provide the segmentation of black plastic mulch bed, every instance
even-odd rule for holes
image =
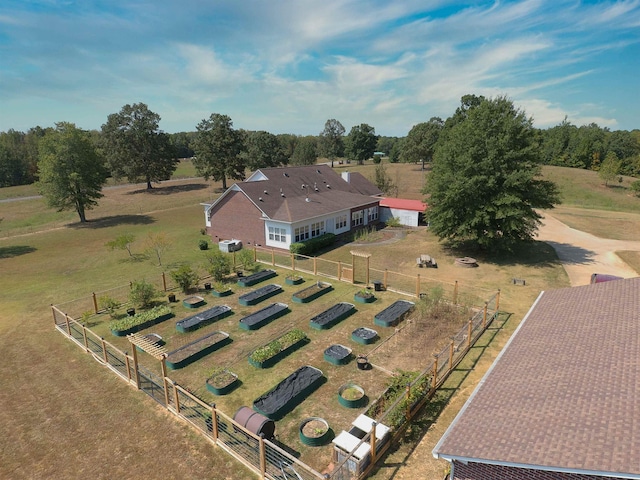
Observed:
[[[254,285],[263,281],[270,278],[277,276],[277,274],[274,270],[268,269],[253,274],[246,277],[242,277],[237,281],[238,285],[246,287]]]
[[[176,330],[182,333],[198,329],[226,316],[232,314],[231,308],[226,305],[219,305],[199,313],[176,322]]]
[[[332,363],[337,364],[342,364],[351,354],[352,350],[349,348],[339,344],[334,344],[327,348],[324,352],[324,358]]]
[[[265,299],[282,292],[282,286],[275,284],[270,284],[247,293],[242,295],[238,299],[240,304],[247,306],[254,305]]]
[[[253,405],[254,410],[272,420],[278,420],[288,413],[317,388],[321,385],[325,379],[321,370],[311,366],[303,366],[298,369],[279,383],[271,390],[254,400]]]
[[[239,320],[240,327],[247,330],[255,330],[265,325],[270,321],[285,315],[289,310],[287,304],[281,303],[274,303]]]
[[[357,342],[363,344],[367,344],[372,343],[376,339],[378,335],[376,331],[372,329],[365,327],[360,327],[352,332],[352,339]]]
[[[406,314],[414,308],[415,303],[404,300],[398,300],[377,314],[374,318],[374,324],[387,327],[397,325],[403,318]]]
[[[313,328],[320,329],[328,329],[336,323],[346,318],[350,315],[355,312],[355,308],[353,304],[345,302],[340,302],[310,319],[310,324]]]

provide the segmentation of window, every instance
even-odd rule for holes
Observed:
[[[368,209],[368,223],[370,223],[378,218],[378,208],[379,207],[375,206]]]
[[[295,228],[294,232],[295,238],[295,242],[300,242],[309,239],[309,227],[307,224],[306,226]]]
[[[311,228],[311,238],[319,236],[324,233],[325,227],[325,223],[326,222],[322,221],[320,222],[312,223]]]
[[[361,225],[363,225],[363,221],[364,215],[362,210],[358,211],[352,212],[352,225],[353,227]]]
[[[347,215],[345,214],[338,217],[337,216],[335,220],[336,230],[341,229],[346,227],[347,225]]]
[[[279,242],[286,242],[286,229],[282,228],[269,226],[268,228],[269,234],[269,240],[271,240]]]

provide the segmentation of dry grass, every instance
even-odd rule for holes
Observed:
[[[618,240],[637,240],[640,236],[640,213],[620,212],[615,212],[596,210],[589,210],[580,208],[559,206],[551,212],[556,218],[572,228],[590,233],[601,238],[608,238]],[[637,200],[640,205],[640,199]]]

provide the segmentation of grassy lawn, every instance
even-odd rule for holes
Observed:
[[[204,218],[201,204],[217,197],[220,184],[191,178],[192,170],[187,162],[179,167],[182,180],[162,183],[149,193],[141,185],[107,188],[98,208],[88,213],[89,224],[79,225],[73,212],[52,213],[40,198],[0,204],[0,252],[2,304],[0,327],[4,357],[0,372],[3,383],[0,421],[6,433],[0,441],[0,478],[71,478],[79,476],[106,478],[140,476],[147,478],[245,478],[251,475],[238,464],[167,414],[150,399],[132,389],[54,331],[49,305],[89,296],[143,277],[157,284],[162,271],[186,262],[198,267],[207,253],[198,249]],[[337,433],[352,421],[337,403],[337,388],[348,379],[358,381],[372,399],[382,390],[385,377],[378,371],[359,372],[353,363],[339,368],[322,360],[322,351],[332,343],[342,343],[361,354],[374,347],[356,345],[347,336],[357,326],[372,326],[372,316],[396,298],[391,292],[383,292],[373,305],[356,304],[358,312],[327,331],[310,330],[308,318],[339,301],[353,302],[354,286],[334,282],[335,291],[306,305],[293,304],[290,294],[315,280],[309,275],[302,286],[285,286],[283,273],[269,282],[283,285],[285,292],[254,307],[239,307],[237,297],[243,290],[234,286],[234,296],[222,300],[207,296],[208,308],[217,302],[230,304],[236,314],[186,336],[175,333],[175,320],[192,312],[175,303],[176,317],[152,329],[166,337],[169,349],[213,330],[226,330],[234,340],[230,345],[181,370],[171,371],[169,376],[232,415],[240,405],[247,405],[302,364],[311,364],[322,369],[329,380],[277,425],[279,438],[320,469],[327,464],[328,454],[300,445],[295,427],[304,416],[319,415],[326,418]],[[488,367],[541,290],[568,285],[568,280],[549,245],[536,241],[507,258],[446,249],[425,229],[416,229],[390,243],[339,246],[322,257],[351,264],[351,249],[371,253],[371,269],[397,271],[421,276],[421,288],[427,289],[442,281],[447,289],[457,280],[460,292],[476,304],[501,289],[501,310],[511,313],[510,319],[477,349],[464,368],[476,367],[476,371],[460,371],[448,388],[457,395],[447,395],[440,403],[460,406],[483,370]],[[245,361],[251,350],[294,326],[304,328],[312,342],[266,371],[257,370]],[[255,332],[238,329],[237,320],[246,314],[277,300],[289,304],[292,312]],[[228,366],[239,375],[243,385],[228,397],[214,397],[203,387],[207,374],[217,366]],[[419,165],[386,165],[388,172],[405,197],[419,199],[424,177]],[[145,239],[149,233],[164,232],[172,243],[160,266],[143,256]],[[434,442],[454,415],[446,408],[433,429],[431,418],[413,432],[415,440],[426,431],[425,441]],[[138,259],[130,259],[126,252],[107,250],[103,244],[125,232],[137,236],[132,249]],[[397,448],[384,464],[402,464],[411,473],[409,455],[414,448],[410,444]],[[427,332],[437,332],[419,352],[428,357],[450,330],[425,325]],[[548,168],[545,175],[569,179],[575,173],[575,182],[587,182],[595,173]],[[0,188],[0,199],[34,195],[33,187]],[[439,269],[417,269],[414,258],[425,253],[437,258]],[[589,182],[565,192],[565,205],[581,205],[580,190],[591,188]],[[420,478],[438,478],[442,473],[442,462],[427,463],[427,455]],[[107,332],[106,319],[97,319],[95,328],[111,342],[127,349],[126,340],[118,339]],[[468,270],[454,266],[456,256],[476,256],[480,267]],[[615,189],[602,189],[593,206],[606,210],[608,194],[628,197]],[[335,170],[359,171],[371,179],[375,166],[340,165]],[[416,478],[388,468],[380,469],[375,478]],[[567,209],[567,216],[596,215],[611,221],[613,215]],[[621,200],[621,210],[631,214],[640,213],[632,208],[637,199]],[[606,228],[607,232],[632,228],[627,224],[612,221]],[[630,262],[640,263],[638,254],[620,254]],[[526,286],[512,285],[513,277],[526,279]],[[384,339],[391,334],[378,328]],[[409,364],[415,360],[408,355],[404,360]],[[402,340],[394,348],[402,350]]]

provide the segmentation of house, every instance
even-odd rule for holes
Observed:
[[[328,233],[339,235],[364,226],[377,224],[379,220],[379,196],[383,193],[363,176],[355,172],[344,172],[340,175],[326,165],[313,165],[258,169],[244,181],[233,185],[212,204],[204,204],[206,229],[215,241],[238,239],[245,245],[255,245],[289,249],[291,243],[303,241]]]
[[[640,277],[577,287],[560,289],[541,293],[516,331],[433,451],[434,456],[451,462],[451,479],[470,480],[530,479],[543,480],[601,480],[615,478],[640,479]]]
[[[380,202],[380,221],[385,222],[392,218],[397,218],[400,224],[408,226],[412,226],[416,227],[424,222],[423,215],[428,205],[421,201],[397,198],[382,198]]]

